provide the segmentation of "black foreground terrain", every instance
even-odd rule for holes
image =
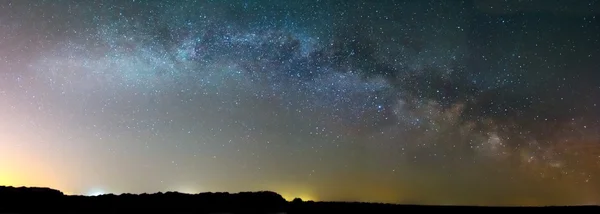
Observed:
[[[93,197],[85,196],[73,196],[65,195],[60,191],[47,188],[9,187],[0,186],[0,213],[149,213],[280,213],[398,213],[416,211],[439,211],[456,209],[460,210],[483,211],[495,209],[504,210],[513,209],[540,210],[587,211],[600,210],[598,206],[554,207],[480,207],[458,206],[428,206],[361,203],[327,202],[304,202],[298,199],[291,202],[286,201],[283,197],[274,192],[245,192],[233,194],[227,193],[214,193],[186,194],[174,192],[135,195],[131,194],[114,195],[112,194]]]

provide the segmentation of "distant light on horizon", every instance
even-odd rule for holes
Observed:
[[[299,198],[303,201],[317,201],[317,199],[316,198],[311,196],[307,194],[295,194],[281,193],[281,195],[286,201],[290,201],[290,202],[297,198]]]
[[[89,191],[86,195],[87,196],[99,196],[104,195],[107,193],[103,190],[99,189],[93,189]]]
[[[183,187],[176,188],[173,190],[180,193],[191,194],[197,194],[201,192],[199,191],[198,190],[198,189],[190,187],[185,186]]]

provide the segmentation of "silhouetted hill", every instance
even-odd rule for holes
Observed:
[[[490,207],[442,206],[423,206],[365,203],[323,202],[305,202],[299,199],[288,202],[280,195],[274,192],[265,191],[261,192],[245,192],[233,194],[227,193],[211,193],[189,194],[174,192],[135,195],[131,194],[116,195],[112,194],[92,197],[86,196],[73,196],[65,195],[59,191],[47,188],[5,187],[0,186],[0,213],[38,212],[83,213],[139,213],[143,212],[164,213],[333,213],[390,213],[409,212],[413,209],[464,209],[490,209]],[[587,207],[555,207],[533,208],[511,208],[507,207],[501,208],[495,207],[491,209],[564,209],[591,208],[598,209],[599,207],[591,206]]]

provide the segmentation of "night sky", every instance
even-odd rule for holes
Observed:
[[[528,205],[600,204],[600,15],[600,1],[585,0],[371,1],[339,0],[227,0],[203,1],[181,0],[0,0],[0,185],[52,187],[69,194],[136,193],[165,191],[200,192],[276,191],[289,199],[384,202],[431,204]]]

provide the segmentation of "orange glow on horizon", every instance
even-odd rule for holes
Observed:
[[[317,201],[316,197],[312,196],[308,194],[299,194],[289,193],[285,193],[281,192],[283,193],[279,193],[285,200],[290,201],[294,200],[295,198],[299,198],[303,200],[304,201]]]
[[[0,186],[27,187],[43,187],[50,188],[62,191],[67,194],[64,189],[61,182],[52,174],[47,172],[41,167],[22,162],[19,164],[25,167],[19,167],[16,169],[5,164],[0,164]],[[4,162],[2,159],[0,162]]]
[[[300,198],[304,201],[316,201],[320,200],[316,195],[310,188],[309,186],[298,184],[270,184],[272,185],[276,187],[277,188],[273,188],[273,191],[281,195],[285,200],[290,201],[294,200],[296,198]],[[266,189],[272,189],[267,187],[266,187]]]
[[[2,135],[0,138],[0,186],[7,186],[20,187],[24,186],[31,187],[45,187],[63,191],[63,186],[59,178],[61,172],[57,171],[53,171],[53,164],[52,160],[48,160],[39,154],[17,143],[12,143],[8,144],[3,142],[20,142]]]

